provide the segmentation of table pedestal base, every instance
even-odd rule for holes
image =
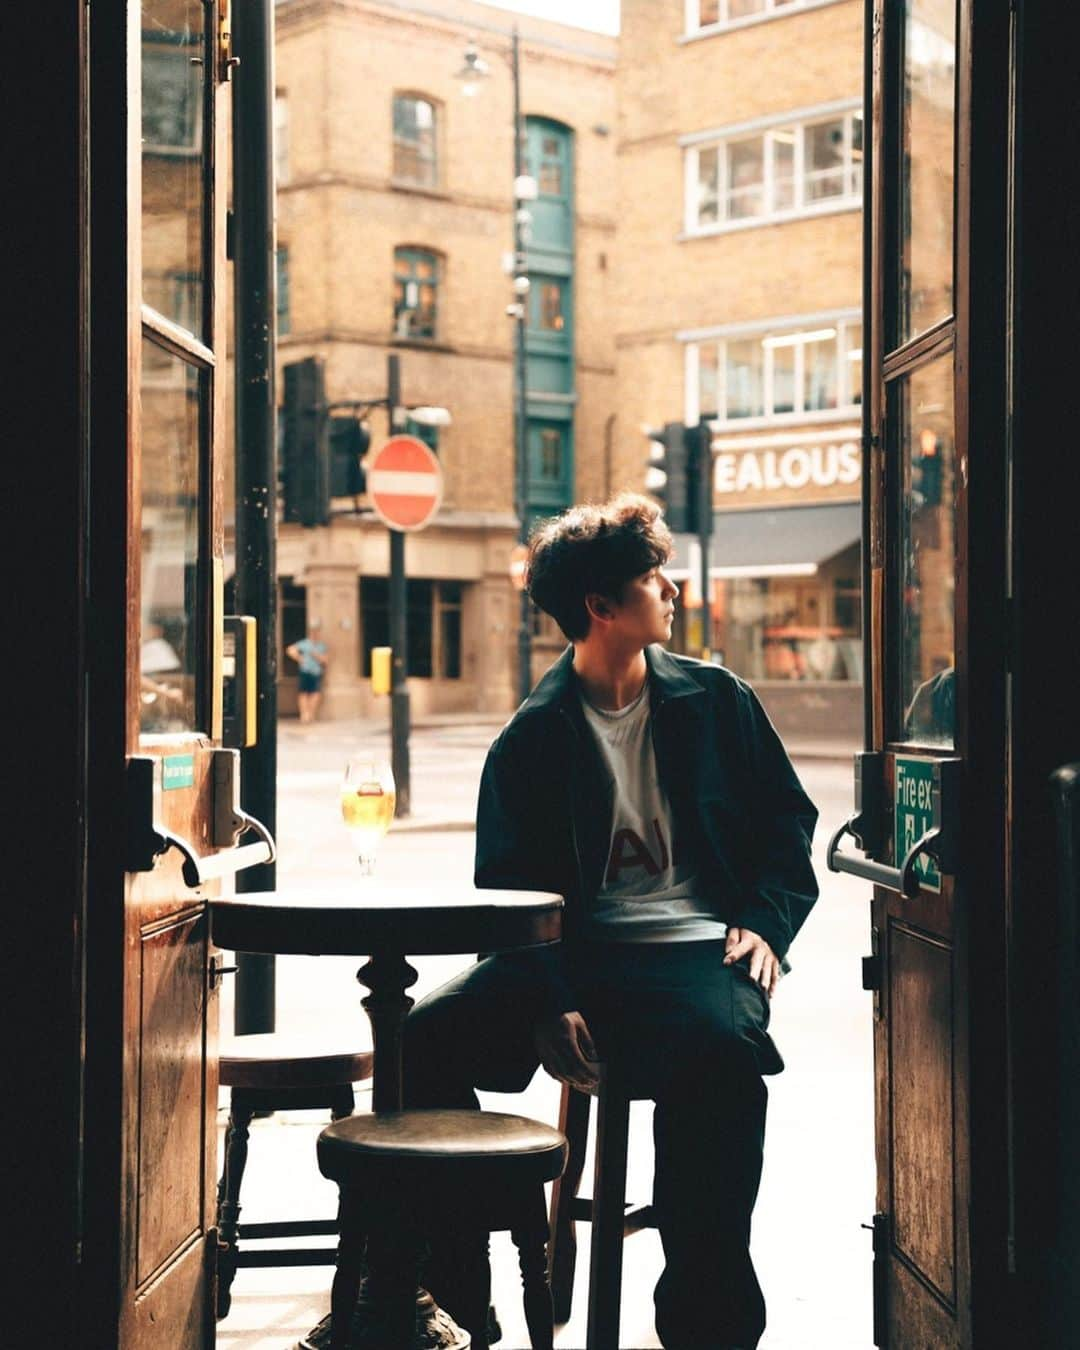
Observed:
[[[362,1290],[354,1315],[349,1340],[349,1350],[470,1350],[471,1338],[434,1300],[427,1291],[420,1289],[416,1302],[416,1327],[413,1340],[407,1346],[387,1339],[384,1314],[366,1299]],[[331,1320],[329,1315],[296,1344],[295,1350],[327,1350],[330,1345]]]

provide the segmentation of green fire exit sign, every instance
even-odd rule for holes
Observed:
[[[935,762],[931,760],[898,756],[895,761],[895,862],[898,867],[913,845],[933,826],[933,786]],[[922,888],[941,893],[941,874],[933,860],[926,852],[916,858],[915,867]]]

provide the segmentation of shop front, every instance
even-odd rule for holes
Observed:
[[[860,560],[860,431],[855,424],[787,431],[713,436],[713,532],[709,541],[710,621],[708,644],[712,657],[752,683],[782,735],[855,746],[862,732],[862,658]],[[681,620],[672,645],[692,653],[700,648],[700,545],[694,536],[679,536],[671,572],[685,592]]]

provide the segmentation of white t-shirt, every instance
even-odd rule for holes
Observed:
[[[614,712],[598,709],[581,696],[585,719],[597,742],[603,764],[611,776],[613,792],[612,830],[601,888],[586,918],[587,936],[614,941],[675,942],[723,939],[727,926],[698,894],[696,869],[692,862],[678,857],[670,803],[659,782],[651,730],[647,684],[636,700],[625,708]]]

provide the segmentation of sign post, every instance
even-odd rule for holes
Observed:
[[[404,818],[410,814],[411,794],[409,751],[410,712],[407,679],[407,628],[406,619],[405,532],[422,530],[434,518],[442,497],[442,472],[436,455],[417,437],[395,433],[406,413],[401,406],[399,369],[396,355],[391,355],[388,362],[388,401],[391,437],[367,458],[366,483],[372,507],[389,529],[390,546],[391,726],[391,759],[396,791],[395,817]]]

